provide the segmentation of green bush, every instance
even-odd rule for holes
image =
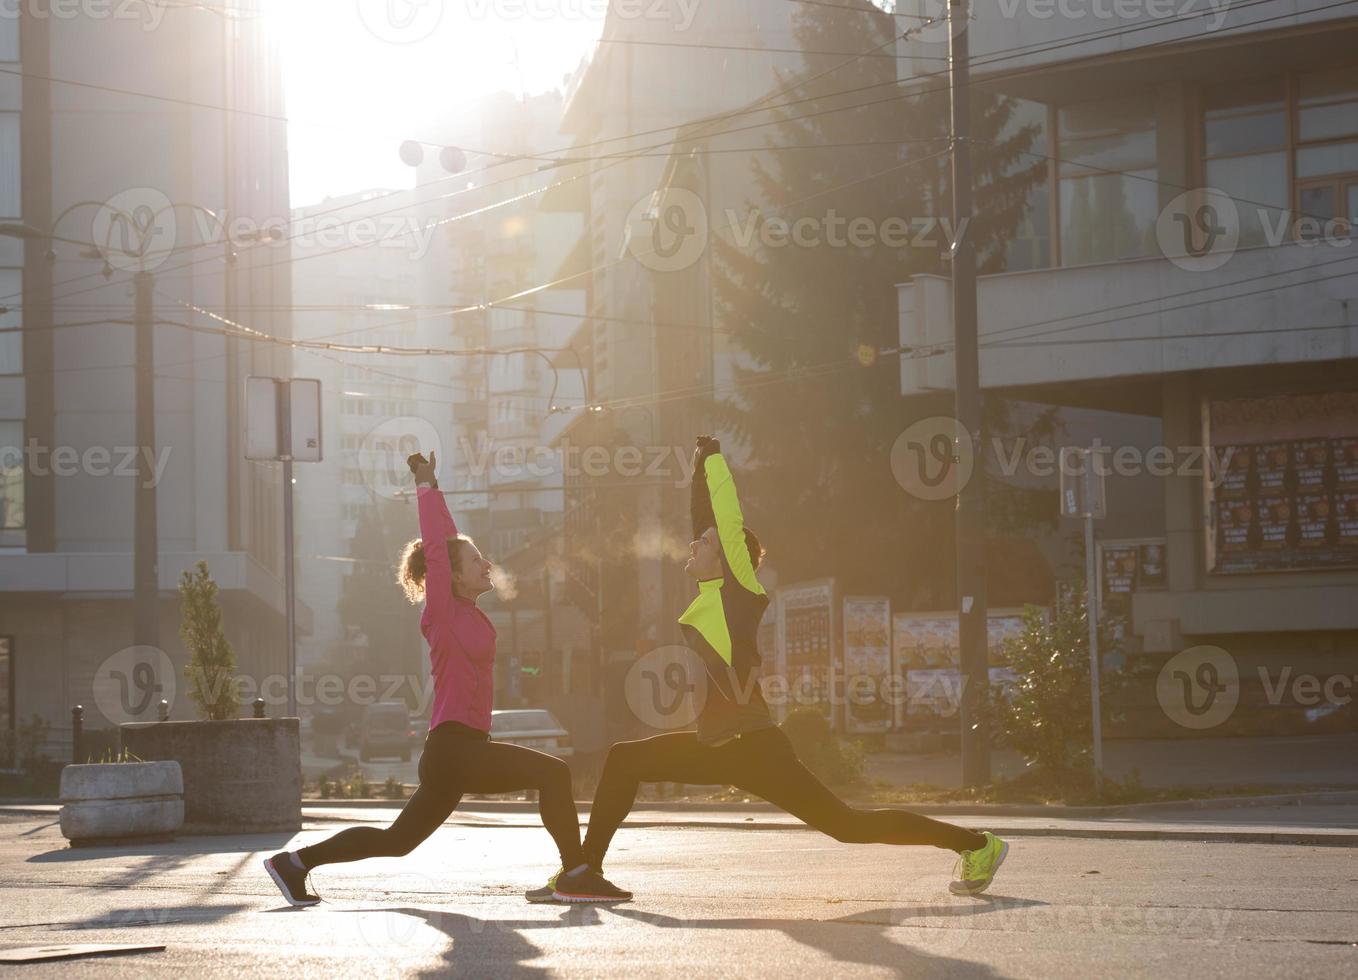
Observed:
[[[1049,612],[1033,605],[1024,609],[1022,633],[1004,644],[1005,659],[1018,676],[1014,685],[988,703],[999,739],[1020,753],[1034,772],[1053,775],[1092,767],[1092,732],[1090,690],[1088,626],[1084,593],[1078,593]],[[1098,628],[1101,663],[1120,651],[1115,636],[1116,621],[1103,621]],[[1120,674],[1105,667],[1101,672],[1101,697],[1105,705],[1123,683]]]
[[[405,798],[405,788],[403,783],[392,776],[388,776],[382,788],[381,795],[387,799],[396,800],[400,800]]]
[[[817,708],[806,707],[792,710],[780,726],[791,742],[801,762],[825,783],[842,784],[853,782],[861,778],[863,773],[864,755],[861,743],[841,740],[833,731],[827,718]]]

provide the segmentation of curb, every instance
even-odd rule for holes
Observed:
[[[1358,789],[1352,790],[1332,790],[1258,796],[1218,797],[1099,806],[1078,806],[1051,804],[919,803],[903,804],[845,801],[855,806],[905,810],[922,814],[949,814],[959,816],[1068,817],[1109,817],[1215,809],[1223,810],[1256,807],[1358,805]],[[721,801],[643,801],[636,803],[635,809],[674,813],[701,812],[783,812],[764,801],[743,802]],[[373,799],[351,800],[302,799],[303,809],[392,809],[405,805],[407,798],[400,800]],[[538,803],[528,801],[492,799],[468,799],[469,810],[488,813],[538,813]],[[0,804],[0,814],[43,815],[56,812],[61,804],[55,800],[24,799]],[[577,800],[577,811],[588,814],[593,804],[591,800]]]
[[[939,813],[964,816],[1083,817],[1121,816],[1166,812],[1274,806],[1314,806],[1358,804],[1358,790],[1329,790],[1299,793],[1256,796],[1203,798],[1184,800],[1096,806],[1081,806],[1037,804],[933,803],[896,804],[846,800],[851,805],[905,810],[923,814]],[[641,801],[633,808],[664,812],[783,812],[766,802],[694,801]],[[535,802],[491,799],[468,801],[478,813],[536,813],[539,805]],[[303,800],[303,808],[391,808],[402,805],[404,801],[388,800],[310,800]],[[582,813],[590,811],[592,800],[579,800],[576,808]]]
[[[1179,829],[1009,826],[1000,823],[989,826],[992,833],[1013,838],[1048,837],[1117,840],[1178,841],[1204,843],[1247,843],[1323,847],[1358,847],[1358,831],[1327,831],[1305,828],[1293,831],[1276,829],[1244,830]],[[776,822],[761,820],[718,820],[696,822],[688,829],[790,830],[816,833],[812,828],[799,822]],[[25,806],[0,806],[0,815],[56,817],[59,805],[32,804]],[[344,817],[318,814],[303,812],[303,825],[355,822]],[[675,822],[628,819],[624,825],[632,829],[674,828]],[[504,829],[539,829],[536,824],[495,824]],[[464,826],[487,826],[473,821],[451,819],[448,824]],[[512,812],[502,802],[498,812]],[[670,812],[678,812],[679,804],[670,804]],[[961,816],[982,814],[946,811]],[[745,805],[741,812],[750,812],[752,807]],[[763,810],[779,812],[766,804]],[[723,804],[725,808],[731,809],[739,805]],[[194,835],[180,835],[180,840]],[[256,831],[245,831],[242,837]],[[1047,811],[1038,815],[1054,815]]]
[[[1337,847],[1358,847],[1358,831],[1327,831],[1305,828],[1294,831],[1276,829],[1250,830],[1175,829],[1171,830],[1128,828],[1007,826],[1002,823],[986,826],[991,832],[1006,838],[1048,837],[1117,840],[1174,841],[1205,843],[1242,843]],[[622,825],[629,829],[713,829],[818,832],[801,822],[707,820],[686,825],[671,822],[628,818]],[[447,823],[458,826],[540,830],[537,824],[485,824],[467,820],[457,820],[455,814]],[[304,823],[322,824],[355,822],[342,817],[313,815],[304,815]]]

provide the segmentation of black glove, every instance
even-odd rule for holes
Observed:
[[[695,460],[701,466],[709,456],[720,454],[721,448],[719,440],[707,435],[697,437],[695,453]]]

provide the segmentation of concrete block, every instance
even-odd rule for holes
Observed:
[[[173,834],[181,829],[184,818],[184,801],[177,797],[163,797],[152,799],[124,799],[90,800],[66,803],[59,812],[59,824],[62,835],[75,844],[91,840],[107,841]]]
[[[70,765],[62,770],[60,788],[63,805],[59,814],[59,824],[62,834],[74,844],[154,836],[172,835],[180,829],[184,821],[183,784],[180,764],[174,761]]]
[[[144,760],[176,760],[182,769],[184,790],[184,833],[223,834],[300,830],[301,823],[301,780],[299,719],[294,718],[215,721],[179,721],[130,723],[120,726],[122,746]]]
[[[60,798],[63,803],[90,800],[105,800],[165,796],[182,796],[184,789],[182,771],[178,762],[170,761],[69,765],[62,768],[60,780]]]

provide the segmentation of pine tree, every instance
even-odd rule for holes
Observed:
[[[236,662],[234,653],[226,638],[222,622],[222,611],[217,601],[218,587],[211,577],[206,561],[199,561],[193,572],[183,572],[179,584],[182,613],[180,633],[190,654],[190,661],[185,670],[185,675],[192,685],[190,693],[202,718],[211,721],[231,719],[237,716],[240,703],[239,688],[235,678]]]
[[[928,219],[949,219],[948,95],[936,82],[925,93],[891,98],[896,73],[890,16],[848,16],[814,7],[798,15],[794,34],[807,51],[886,51],[885,56],[865,57],[816,79],[814,75],[846,59],[807,55],[799,77],[808,80],[778,100],[808,100],[774,113],[778,125],[752,166],[760,213],[786,220],[866,217],[880,231],[892,217],[909,225],[911,242],[904,247],[842,245],[747,247],[714,224],[716,306],[744,360],[736,369],[736,398],[717,407],[719,425],[750,447],[750,470],[740,476],[747,518],[769,548],[771,559],[784,582],[833,574],[847,591],[891,592],[908,604],[945,605],[953,601],[952,501],[926,502],[909,497],[894,480],[889,463],[893,441],[914,419],[952,414],[951,393],[906,403],[901,397],[898,359],[876,353],[899,345],[896,284],[920,273],[947,274],[946,256],[953,236],[950,220],[929,230]],[[1023,218],[1029,188],[1038,177],[1042,161],[1025,155],[1037,138],[1036,128],[1014,125],[1012,101],[974,93],[973,158],[977,187],[976,216],[965,232],[975,240],[982,273],[1004,269],[1005,243]],[[998,512],[1031,517],[1031,507],[1012,501]],[[991,400],[991,418],[1004,423],[1004,407]]]

